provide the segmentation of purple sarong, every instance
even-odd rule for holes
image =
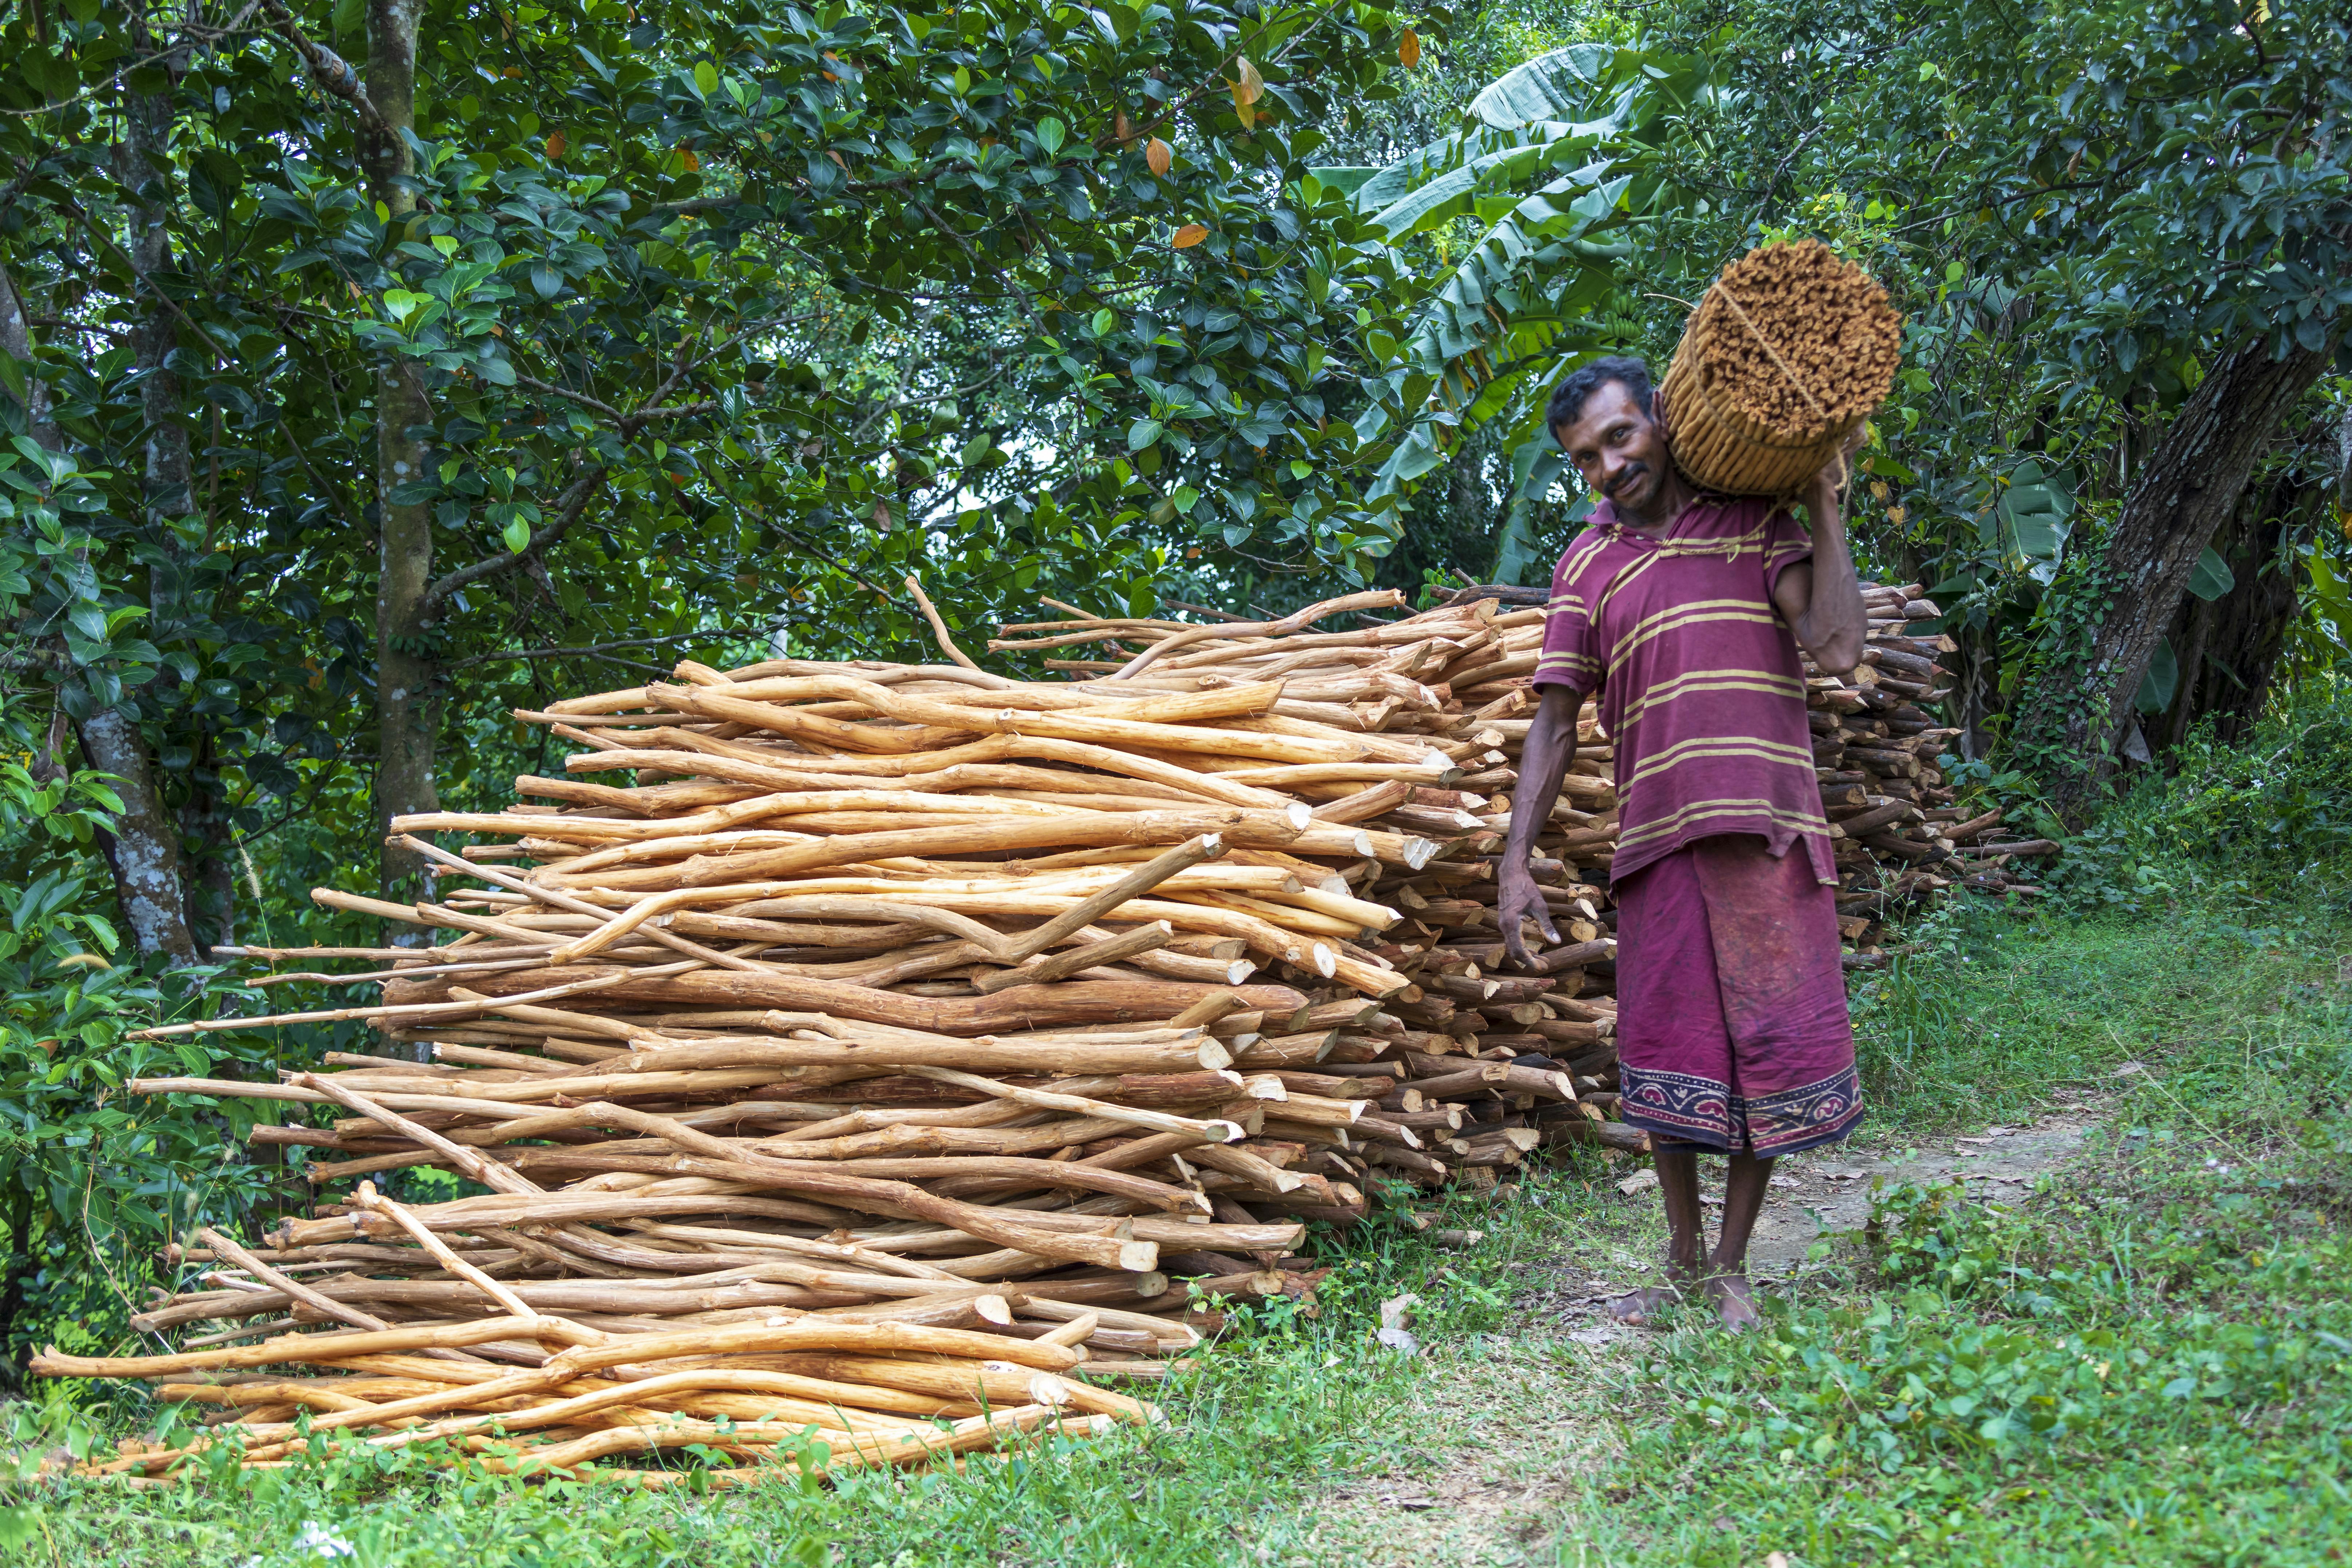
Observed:
[[[1771,855],[1757,835],[1726,834],[1696,839],[1616,885],[1622,1118],[1664,1145],[1696,1145],[1769,1158],[1838,1141],[1852,1131],[1863,1114],[1832,896],[1802,854]]]

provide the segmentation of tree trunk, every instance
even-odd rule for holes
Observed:
[[[197,957],[185,912],[176,823],[155,790],[144,741],[136,725],[117,708],[99,710],[77,726],[85,759],[93,769],[114,777],[112,787],[125,807],[112,817],[104,847],[112,871],[119,902],[140,955],[163,954],[175,964],[194,963]]]
[[[159,94],[125,92],[116,174],[131,196],[129,254],[145,310],[131,336],[144,417],[144,497],[150,534],[158,541],[176,541],[170,521],[188,509],[192,467],[186,429],[180,420],[177,377],[169,362],[177,342],[177,321],[161,281],[173,264],[169,228],[169,135],[173,89],[181,61],[175,54],[162,61],[167,81]],[[110,689],[90,693],[93,710],[77,725],[84,756],[91,767],[110,775],[125,808],[110,824],[110,841],[103,845],[113,874],[119,905],[142,957],[162,955],[175,966],[197,961],[186,915],[177,821],[164,803],[150,745],[126,696]],[[169,546],[151,572],[150,624],[162,625],[177,618],[176,601],[186,576]],[[133,44],[151,54],[154,46],[141,16],[132,26]]]
[[[190,792],[180,811],[183,840],[197,857],[196,875],[185,885],[192,935],[198,949],[212,962],[212,949],[236,943],[236,870],[229,806],[214,747],[208,736],[190,766]]]
[[[2242,741],[2263,710],[2276,663],[2298,611],[2299,546],[2325,513],[2334,487],[2334,478],[2302,468],[2288,470],[2250,498],[2213,543],[2235,578],[2231,590],[2214,602],[2184,604],[2170,635],[2181,653],[2181,686],[2164,730],[2171,745],[2179,745],[2202,719],[2213,719],[2215,738],[2226,744]]]
[[[2233,353],[2214,367],[2140,463],[2120,513],[2101,545],[2087,584],[2106,601],[2085,655],[2040,670],[2021,698],[2014,745],[2021,762],[2044,774],[2053,804],[2065,821],[2081,822],[2113,768],[2116,747],[2158,641],[2175,616],[2198,559],[2219,526],[2234,511],[2254,462],[2285,415],[2323,371],[2329,356],[2303,350],[2278,360],[2258,342]]]
[[[47,387],[34,373],[35,346],[31,330],[30,306],[23,300],[5,265],[0,265],[0,349],[25,367],[25,395],[19,401],[28,435],[39,445],[53,451],[59,447]]]
[[[2000,710],[2000,662],[1997,628],[1990,626],[1964,627],[1952,635],[1958,652],[1955,655],[1958,693],[1959,750],[1964,758],[1974,762],[1987,755],[1993,746],[1992,721]],[[1906,581],[1921,580],[1915,570],[1906,574]]]
[[[423,479],[429,461],[428,444],[415,433],[428,426],[433,411],[412,362],[387,357],[375,374],[379,573],[377,608],[379,753],[373,801],[380,839],[394,816],[438,810],[434,762],[442,706],[441,672],[425,612],[433,563],[430,508],[425,503],[396,501],[400,488]],[[370,0],[367,96],[379,122],[362,128],[361,151],[373,196],[390,215],[390,226],[400,228],[415,210],[415,198],[403,183],[414,165],[403,135],[415,122],[415,77],[421,0]],[[386,847],[380,878],[387,898],[404,902],[426,895],[421,859]],[[423,940],[405,927],[391,938],[403,942]]]

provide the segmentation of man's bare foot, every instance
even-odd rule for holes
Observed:
[[[1684,1301],[1685,1298],[1680,1286],[1671,1284],[1663,1287],[1646,1288],[1608,1300],[1606,1306],[1612,1318],[1622,1324],[1633,1327],[1653,1327],[1664,1310]]]
[[[1760,1324],[1760,1315],[1755,1304],[1752,1287],[1744,1274],[1719,1273],[1709,1276],[1704,1282],[1705,1290],[1717,1308],[1727,1329],[1737,1332],[1750,1330]]]

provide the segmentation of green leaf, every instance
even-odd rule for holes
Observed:
[[[519,515],[509,518],[501,531],[501,538],[512,553],[520,553],[528,547],[531,535],[530,526],[525,519]]]
[[[1066,140],[1067,129],[1060,120],[1048,117],[1040,121],[1035,130],[1035,137],[1040,149],[1050,158],[1058,153]]]
[[[13,1505],[0,1506],[0,1549],[11,1552],[29,1552],[41,1529],[42,1506],[37,1502]]]
[[[1353,195],[1381,171],[1373,166],[1339,166],[1319,165],[1311,167],[1309,172],[1324,187],[1339,191],[1345,195]]]
[[[2234,574],[2224,558],[2210,545],[2200,554],[2192,572],[2187,590],[2201,601],[2212,602],[2230,593],[2235,586]]]
[[[2179,680],[2179,660],[2168,637],[2160,639],[2151,658],[2147,670],[2136,694],[2135,708],[2144,715],[2160,714],[2170,709]]]
[[[1537,121],[1576,119],[1608,76],[1616,49],[1612,45],[1587,43],[1570,46],[1536,58],[1496,80],[1474,98],[1466,113],[1489,127],[1515,127]]]

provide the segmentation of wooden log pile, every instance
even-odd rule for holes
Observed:
[[[695,1444],[744,1478],[790,1466],[918,1462],[992,1447],[1043,1426],[1082,1432],[1156,1414],[1103,1380],[1150,1381],[1220,1325],[1223,1303],[1313,1293],[1304,1221],[1360,1222],[1376,1198],[1459,1182],[1492,1189],[1544,1143],[1647,1147],[1614,1113],[1613,916],[1605,885],[1616,820],[1606,738],[1591,731],[1538,849],[1565,942],[1524,973],[1507,966],[1495,922],[1495,871],[1525,731],[1541,614],[1485,592],[1410,618],[1317,631],[1338,616],[1398,607],[1378,591],[1257,624],[1072,618],[1009,628],[994,650],[1043,657],[1055,677],[1025,682],[980,670],[940,632],[952,664],[763,662],[727,672],[683,663],[672,679],[517,714],[577,747],[561,777],[522,777],[511,808],[397,819],[394,840],[430,862],[446,889],[413,906],[320,888],[319,903],[442,936],[436,946],[243,951],[273,967],[248,984],[380,987],[353,1005],[165,1026],[156,1036],[364,1017],[383,1044],[270,1082],[147,1079],[131,1091],[276,1100],[297,1115],[252,1139],[307,1150],[321,1202],[252,1247],[205,1230],[173,1250],[184,1288],[158,1297],[133,1326],[192,1335],[170,1356],[35,1361],[48,1375],[142,1376],[215,1412],[197,1440],[118,1454],[100,1468],[152,1482],[214,1441],[244,1444],[247,1464],[284,1463],[298,1418],[342,1440],[393,1447],[438,1438],[492,1465],[586,1476],[677,1474],[601,1460]],[[1813,680],[1826,805],[1866,828],[1840,841],[1859,896],[1908,897],[1991,823],[1950,825],[1926,703],[1940,690],[1916,590],[1873,590],[1873,661],[1855,681]],[[373,1180],[425,1167],[466,1179],[474,1195],[395,1203]]]

